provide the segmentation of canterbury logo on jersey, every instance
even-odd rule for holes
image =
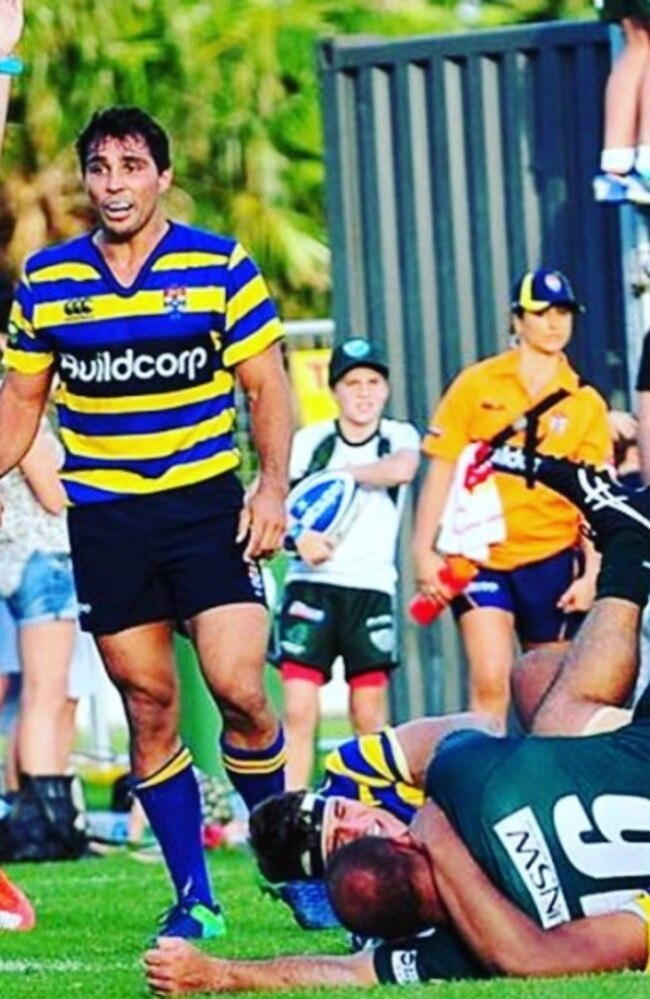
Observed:
[[[211,358],[214,352],[207,337],[188,337],[179,343],[167,341],[147,341],[140,347],[115,347],[94,351],[64,352],[59,355],[58,370],[61,378],[71,390],[81,395],[104,396],[131,394],[153,394],[206,383],[212,376]]]
[[[86,318],[93,313],[93,308],[89,298],[75,298],[65,302],[64,309],[64,313],[67,318]]]

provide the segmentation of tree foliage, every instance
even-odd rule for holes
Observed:
[[[326,314],[329,285],[329,257],[324,210],[322,148],[316,50],[317,39],[338,34],[410,35],[468,28],[463,16],[478,9],[478,24],[577,14],[576,0],[515,0],[473,8],[447,0],[220,0],[70,0],[55,4],[49,0],[27,0],[27,26],[21,52],[29,69],[15,88],[0,197],[0,262],[14,274],[25,254],[44,243],[65,238],[89,223],[73,150],[74,138],[95,108],[112,104],[138,104],[157,116],[173,137],[176,184],[170,198],[171,214],[216,230],[232,232],[252,251],[271,280],[285,315]]]

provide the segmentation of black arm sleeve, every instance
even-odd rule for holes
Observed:
[[[488,977],[488,972],[469,951],[456,932],[447,927],[438,927],[404,940],[379,944],[374,951],[374,968],[379,982],[383,984],[415,984],[435,980],[474,979]]]

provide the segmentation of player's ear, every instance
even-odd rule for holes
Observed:
[[[170,166],[168,169],[162,171],[159,175],[159,193],[162,195],[168,191],[173,181],[173,170]]]

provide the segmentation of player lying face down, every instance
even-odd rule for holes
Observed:
[[[426,766],[438,747],[451,733],[462,730],[495,731],[492,721],[477,714],[460,714],[418,719],[381,732],[347,741],[326,757],[324,782],[318,792],[296,791],[273,796],[253,810],[250,820],[250,838],[261,872],[271,882],[322,879],[326,859],[339,847],[363,835],[395,836],[404,830],[424,801],[423,789]]]

